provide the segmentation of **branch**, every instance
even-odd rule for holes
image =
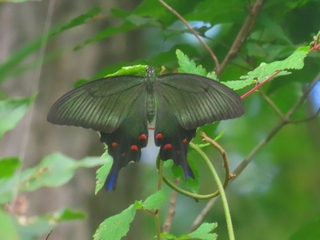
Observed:
[[[202,222],[205,217],[211,209],[212,207],[215,203],[217,199],[218,198],[214,198],[210,199],[210,200],[202,210],[198,216],[196,218],[191,227],[190,232],[191,232],[198,228]]]
[[[256,146],[249,154],[238,166],[235,170],[234,173],[236,175],[232,180],[240,174],[252,160],[259,150],[263,147],[278,133],[281,128],[290,123],[294,123],[295,121],[294,120],[290,120],[291,117],[304,101],[307,97],[314,86],[318,79],[316,78],[307,88],[303,95],[302,95],[290,110],[283,116],[279,122],[264,139],[259,142]]]
[[[265,1],[266,0],[257,0],[254,5],[250,8],[250,12],[237,36],[232,45],[228,53],[219,67],[220,68],[216,68],[216,72],[217,76],[219,76],[231,60],[235,58],[237,54],[240,50],[243,44],[249,35],[253,26],[255,23]]]
[[[170,203],[167,216],[163,226],[163,233],[169,233],[170,231],[173,219],[176,212],[175,209],[177,198],[177,193],[174,189],[171,194],[170,201]],[[175,185],[178,185],[179,181],[179,179],[175,179],[174,182]]]
[[[209,53],[213,59],[215,63],[215,69],[219,69],[220,67],[220,65],[218,60],[216,56],[209,46],[204,42],[198,34],[190,25],[183,17],[170,6],[162,0],[159,0],[159,2],[175,15],[186,25],[189,30],[197,39],[204,47]]]
[[[293,123],[298,123],[308,121],[316,117],[320,112],[320,108],[315,115],[305,119],[301,120],[290,120],[291,117],[304,101],[318,80],[318,76],[307,88],[303,95],[289,111],[286,115],[281,115],[281,120],[271,131],[250,153],[239,165],[232,174],[230,174],[231,177],[230,182],[243,171],[260,149],[266,145],[278,132],[281,128],[288,124]],[[212,198],[206,205],[202,210],[193,223],[191,227],[191,231],[195,230],[199,226],[214,204],[217,198]]]

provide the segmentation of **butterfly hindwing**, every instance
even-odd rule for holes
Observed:
[[[146,147],[148,140],[148,131],[146,109],[144,106],[145,104],[145,94],[141,94],[133,104],[128,114],[124,120],[123,120],[118,129],[111,133],[100,132],[100,141],[104,143],[108,146],[108,153],[113,159],[113,163],[105,183],[105,188],[109,191],[115,190],[116,186],[116,183],[119,171],[124,167],[131,161],[136,162],[140,160],[141,152],[141,148]]]
[[[190,177],[194,179],[194,175],[191,169],[187,160],[187,155],[188,151],[189,143],[195,135],[196,129],[187,130],[181,127],[175,115],[171,112],[166,99],[162,98],[161,95],[158,95],[158,106],[156,118],[155,131],[154,140],[155,138],[155,144],[160,147],[159,155],[162,160],[172,159],[175,165],[181,166],[184,173],[185,179]]]

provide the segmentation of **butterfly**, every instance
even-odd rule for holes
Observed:
[[[126,75],[107,77],[87,83],[68,92],[61,97],[53,104],[48,113],[47,120],[53,124],[84,127],[100,132],[100,141],[108,146],[108,153],[113,159],[113,163],[105,183],[105,188],[109,191],[115,190],[119,171],[131,161],[138,162],[141,156],[141,149],[147,146],[148,140],[148,124],[154,124],[154,139],[156,146],[160,147],[159,155],[162,161],[172,159],[175,165],[181,166],[185,178],[195,178],[187,160],[187,155],[189,143],[195,136],[197,128],[216,121],[235,118],[244,114],[245,110],[242,100],[233,90],[218,82],[199,75],[182,73],[168,74],[157,76],[153,68],[148,66],[145,76]]]

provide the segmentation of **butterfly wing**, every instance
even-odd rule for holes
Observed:
[[[158,106],[155,129],[155,144],[160,147],[160,156],[162,160],[172,159],[176,165],[180,165],[184,172],[185,178],[194,176],[187,161],[187,155],[189,143],[195,135],[195,132],[197,128],[206,124],[221,120],[234,118],[241,116],[244,112],[244,105],[240,97],[234,91],[223,85],[217,82],[201,76],[190,74],[170,74],[159,76],[155,84],[155,89]]]
[[[170,111],[170,107],[166,99],[162,97],[158,97],[158,106],[156,118],[155,133],[154,131],[155,144],[160,147],[159,155],[162,160],[172,159],[175,165],[181,166],[183,170],[185,178],[194,177],[194,175],[191,169],[187,160],[187,156],[189,143],[195,135],[196,129],[191,130],[187,130],[181,127],[176,117],[172,111]]]
[[[100,132],[100,141],[108,145],[108,151],[109,155],[113,157],[113,164],[110,171],[108,175],[104,187],[109,191],[115,190],[116,186],[116,183],[119,171],[124,167],[131,161],[136,162],[140,160],[141,154],[141,148],[146,147],[148,140],[148,130],[146,109],[145,104],[146,98],[145,94],[141,94],[133,103],[127,115],[122,122],[117,130],[111,133]]]
[[[218,82],[204,77],[192,74],[168,74],[158,77],[156,84],[156,92],[160,94],[159,98],[164,98],[168,105],[171,112],[173,112],[181,126],[185,129],[195,129],[206,124],[221,120],[236,118],[242,115],[245,110],[244,105],[240,97],[233,90]]]
[[[141,155],[141,149],[147,145],[148,130],[147,125],[146,102],[146,94],[144,78],[136,76],[118,76],[101,79],[94,81],[79,87],[67,93],[55,102],[49,111],[47,118],[50,123],[61,125],[65,125],[80,126],[86,128],[90,128],[100,133],[100,141],[104,143],[108,146],[108,152],[113,158],[113,163],[105,184],[106,189],[110,191],[115,189],[119,171],[131,161],[138,162]]]
[[[48,121],[54,124],[73,126],[78,126],[91,129],[102,132],[110,133],[118,128],[128,114],[133,103],[138,97],[143,87],[143,78],[138,76],[115,76],[93,81],[72,90],[64,95],[56,101],[50,109],[47,118]]]

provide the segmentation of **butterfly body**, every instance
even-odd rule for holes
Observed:
[[[213,80],[193,74],[168,74],[160,76],[155,75],[153,68],[148,68],[145,77],[130,75],[110,77],[90,82],[67,93],[55,102],[48,114],[48,121],[55,124],[79,126],[95,130],[100,133],[100,141],[108,145],[108,152],[113,158],[113,164],[105,184],[108,191],[114,190],[119,171],[131,161],[135,162],[139,161],[142,148],[146,147],[148,140],[148,124],[155,124],[154,138],[155,144],[160,147],[159,155],[162,160],[172,159],[175,165],[181,166],[186,178],[194,176],[187,160],[187,155],[189,143],[195,135],[196,129],[206,124],[225,119],[236,118],[244,113],[244,106],[239,96],[231,89]]]

